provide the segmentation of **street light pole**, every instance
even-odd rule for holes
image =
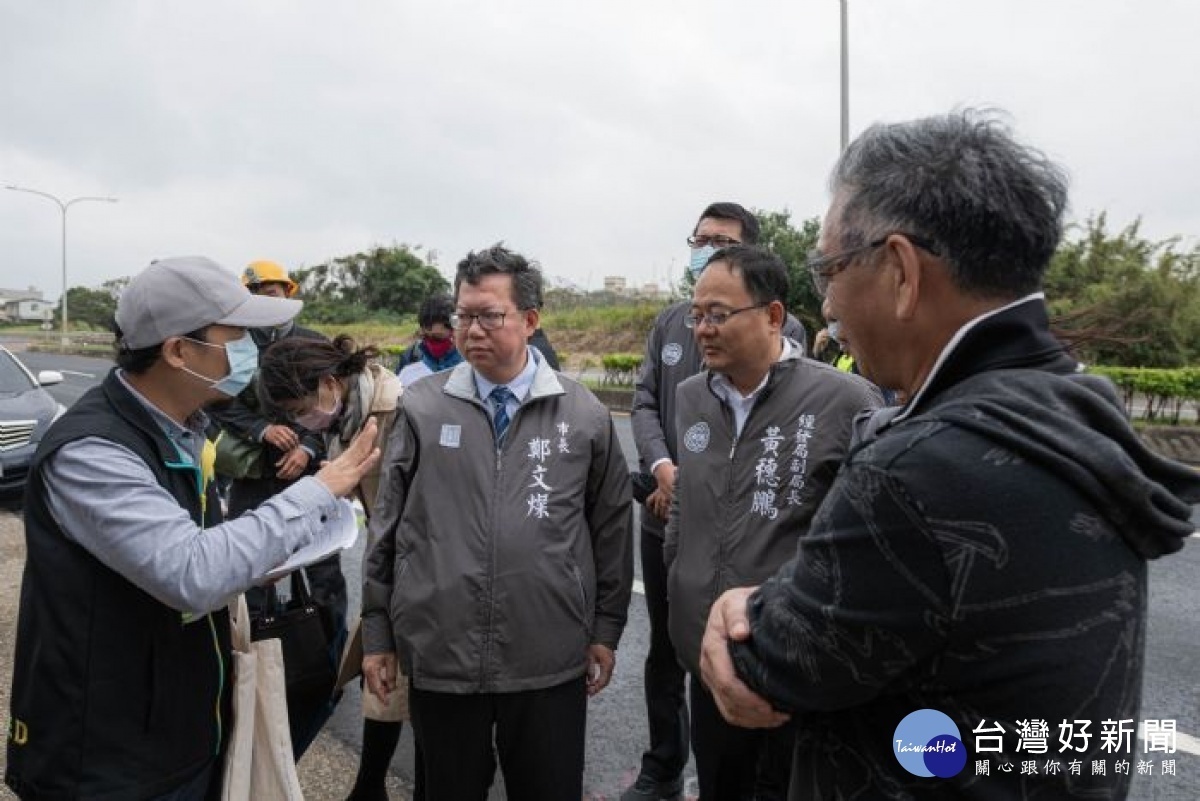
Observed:
[[[841,107],[840,148],[843,152],[848,145],[849,131],[849,66],[848,43],[848,0],[840,0],[841,34]]]
[[[68,330],[67,267],[67,213],[70,207],[76,203],[89,201],[114,203],[119,201],[114,197],[92,196],[80,196],[64,201],[52,194],[35,189],[6,184],[5,189],[33,194],[51,200],[59,207],[61,214],[61,246],[62,280],[61,315],[61,344],[65,349],[69,344]]]

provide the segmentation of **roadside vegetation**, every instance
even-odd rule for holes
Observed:
[[[1149,397],[1148,415],[1155,420],[1180,418],[1200,401],[1195,376],[1200,366],[1200,245],[1185,246],[1180,238],[1155,241],[1142,236],[1138,220],[1114,232],[1103,213],[1069,229],[1046,275],[1045,290],[1054,330],[1084,364],[1109,375],[1128,396]],[[394,354],[411,344],[417,332],[416,310],[429,293],[451,289],[433,253],[420,246],[393,243],[292,270],[306,304],[300,321],[331,336],[342,332]],[[611,383],[626,383],[642,353],[653,319],[669,303],[601,292],[584,293],[555,288],[548,291],[541,323],[569,373],[605,375]],[[794,222],[789,211],[759,210],[763,244],[778,253],[788,267],[791,280],[789,308],[812,334],[825,324],[805,266],[806,254],[816,247],[821,227],[816,217]],[[71,287],[68,292],[71,332],[79,350],[91,355],[109,352],[108,327],[120,292],[129,279],[123,276],[95,288]],[[0,328],[0,332],[20,334],[53,350],[60,342],[58,317],[49,332],[30,325]],[[680,274],[679,297],[690,293],[691,278]]]

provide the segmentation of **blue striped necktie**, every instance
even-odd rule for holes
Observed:
[[[497,443],[502,441],[509,426],[510,422],[507,406],[509,400],[515,397],[508,387],[501,385],[493,388],[489,395],[489,399],[495,404],[495,410],[493,416],[493,422]]]

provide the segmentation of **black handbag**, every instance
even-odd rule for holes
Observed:
[[[266,602],[261,612],[251,617],[251,640],[256,641],[272,638],[280,639],[284,663],[285,679],[290,710],[298,703],[327,702],[333,692],[337,666],[331,656],[331,646],[336,636],[329,611],[316,604],[312,598],[303,570],[297,570],[290,575],[291,596],[285,604],[280,602],[274,584],[265,587]]]

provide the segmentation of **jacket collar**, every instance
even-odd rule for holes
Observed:
[[[756,395],[772,387],[777,381],[782,367],[790,367],[804,358],[803,349],[795,340],[788,337],[783,337],[783,346],[780,357],[770,365],[768,371],[755,391]],[[722,374],[706,369],[704,372],[706,384],[711,392],[724,401],[725,391],[719,384],[729,388],[735,392],[727,377]]]
[[[187,427],[181,426],[160,410],[124,380],[119,368],[113,368],[102,383],[102,391],[112,404],[130,424],[142,432],[153,442],[159,456],[164,463],[176,461],[179,457],[184,432],[188,431],[195,437],[198,451],[204,438],[203,430],[208,418],[203,412],[198,412],[189,418]]]
[[[444,393],[453,397],[478,403],[482,403],[477,394],[474,371],[469,362],[464,361],[452,369],[443,390]],[[557,374],[544,359],[531,353],[529,357],[537,360],[536,368],[530,390],[525,402],[544,397],[565,394],[565,390],[559,380]]]
[[[904,407],[890,416],[889,423],[900,422],[928,407],[939,394],[973,375],[991,370],[1020,368],[1038,369],[1061,374],[1074,373],[1079,364],[1067,354],[1062,344],[1051,334],[1043,293],[1037,292],[973,319],[958,330],[944,348],[923,385]]]

